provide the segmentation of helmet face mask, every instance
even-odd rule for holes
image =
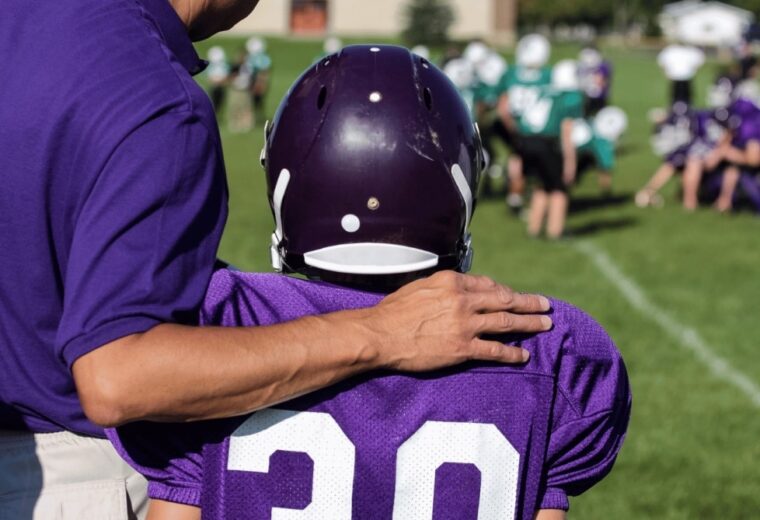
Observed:
[[[483,162],[481,139],[457,90],[444,74],[428,61],[398,46],[350,46],[312,66],[296,81],[281,104],[271,126],[267,125],[265,150],[261,154],[267,175],[269,198],[277,227],[272,238],[272,265],[281,270],[334,279],[356,276],[369,279],[446,269],[466,270],[471,257],[468,228]]]

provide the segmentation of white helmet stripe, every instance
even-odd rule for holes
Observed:
[[[283,236],[281,211],[282,203],[288,185],[291,177],[290,172],[286,169],[282,169],[278,177],[273,194],[273,212],[275,217],[276,227],[275,233],[278,240],[282,240]]]
[[[451,169],[452,176],[463,200],[464,200],[466,208],[466,220],[464,230],[466,234],[472,216],[473,196],[472,192],[461,168],[458,164],[454,164]]]

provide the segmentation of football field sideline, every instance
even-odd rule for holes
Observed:
[[[662,308],[653,303],[646,295],[641,287],[623,272],[606,251],[589,240],[573,242],[573,248],[590,259],[597,268],[620,293],[631,306],[648,319],[656,323],[672,340],[695,356],[697,360],[706,366],[716,378],[734,386],[747,396],[755,408],[760,409],[760,387],[750,378],[719,355],[700,335],[694,328],[684,325]]]

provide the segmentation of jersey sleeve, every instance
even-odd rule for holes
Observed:
[[[558,360],[557,391],[552,412],[552,423],[547,452],[547,479],[541,505],[542,509],[569,509],[568,497],[583,493],[605,477],[611,469],[624,441],[631,409],[631,395],[625,366],[618,350],[601,326],[580,310],[571,307],[566,315],[569,319],[563,347]]]
[[[143,332],[160,323],[168,322],[194,324],[210,278],[227,212],[227,193],[225,173],[218,136],[191,112],[178,110],[157,115],[134,130],[116,147],[78,208],[67,259],[60,276],[66,289],[55,349],[69,367],[79,357],[111,341],[130,334]]]
[[[106,429],[106,435],[122,458],[148,481],[148,494],[150,498],[200,507],[203,471],[203,448],[205,440],[210,439],[209,421],[181,424],[146,422],[131,423],[114,429]]]

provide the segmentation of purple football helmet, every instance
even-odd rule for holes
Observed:
[[[481,139],[467,108],[453,84],[435,65],[401,47],[384,45],[354,45],[322,59],[301,75],[285,96],[266,135],[262,161],[267,173],[268,194],[276,225],[272,240],[272,261],[275,269],[310,274],[325,272],[365,275],[391,275],[441,269],[467,270],[472,259],[468,227],[472,215],[483,158]]]

